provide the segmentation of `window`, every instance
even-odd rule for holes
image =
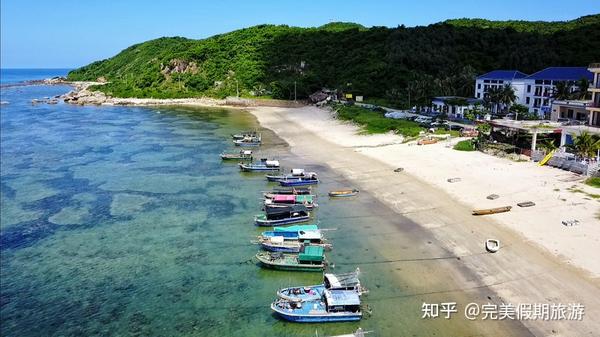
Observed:
[[[552,84],[551,80],[545,80],[543,81],[544,85],[551,85]]]
[[[498,83],[498,81],[496,80],[491,80],[491,83]]]
[[[490,80],[484,80],[484,83],[490,83]]]
[[[530,97],[526,97],[526,104],[529,105],[530,103]]]
[[[567,112],[567,118],[568,118],[572,119],[574,114],[574,113],[573,109],[568,109]]]
[[[479,83],[478,82],[477,87],[478,90],[481,89],[481,83]]]
[[[543,81],[541,80],[535,80],[535,84],[543,84]]]
[[[530,93],[531,91],[531,85],[527,85],[527,93]]]
[[[498,83],[502,84],[505,82],[503,80],[499,80]]]
[[[480,93],[477,93],[477,96],[475,97],[480,98]]]

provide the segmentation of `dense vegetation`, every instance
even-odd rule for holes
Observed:
[[[591,177],[586,180],[585,179],[585,184],[586,184],[593,187],[600,188],[600,177]]]
[[[470,139],[466,140],[463,140],[458,142],[453,148],[454,150],[463,151],[474,151],[476,150],[472,140]]]
[[[368,100],[377,100],[397,106],[408,106],[410,97],[410,105],[427,104],[431,97],[441,95],[473,96],[474,75],[494,69],[517,69],[530,73],[548,66],[582,66],[598,61],[600,46],[600,14],[566,22],[493,22],[477,20],[453,20],[424,27],[407,28],[403,26],[395,28],[376,27],[368,28],[353,23],[333,23],[317,28],[304,28],[269,25],[255,26],[201,40],[193,40],[180,37],[160,38],[131,46],[112,58],[96,62],[70,72],[69,80],[95,80],[101,76],[110,83],[100,89],[115,96],[160,97],[225,96],[231,95],[264,96],[285,99],[293,98],[295,86],[298,98],[304,98],[315,91],[324,87],[365,96]]]

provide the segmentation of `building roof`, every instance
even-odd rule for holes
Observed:
[[[358,293],[352,290],[326,290],[324,295],[329,306],[341,306],[356,305],[360,305],[360,299]]]
[[[484,101],[481,99],[464,97],[454,96],[437,96],[439,97],[434,97],[432,101],[435,101],[442,102],[446,103],[447,100],[460,99],[464,99],[468,104],[472,104],[481,103]]]
[[[593,81],[593,73],[588,70],[587,67],[549,67],[535,73],[526,77],[526,79],[539,80],[557,80],[562,81],[569,80],[576,81],[586,77],[589,81]]]
[[[524,78],[528,76],[528,75],[524,73],[517,70],[495,70],[476,77],[478,78],[476,79],[491,79],[510,80]]]
[[[275,227],[274,230],[276,232],[291,232],[310,231],[314,231],[318,230],[318,226],[316,225],[294,225],[296,226],[279,227]]]
[[[299,253],[298,258],[299,260],[304,261],[323,261],[324,257],[324,248],[320,246],[305,246],[303,252]]]

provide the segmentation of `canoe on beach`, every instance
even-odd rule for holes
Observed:
[[[472,211],[472,215],[486,215],[500,213],[507,212],[511,210],[512,206],[504,206],[502,207],[492,208],[486,209],[474,210]]]
[[[331,197],[347,197],[356,196],[359,192],[359,190],[355,189],[351,189],[353,190],[337,190],[331,191],[327,194]]]

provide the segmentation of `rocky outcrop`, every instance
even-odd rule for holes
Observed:
[[[169,63],[165,65],[161,63],[160,70],[163,75],[168,78],[173,73],[187,73],[196,74],[198,71],[198,67],[196,63],[192,61],[188,61],[180,59],[172,59]]]

